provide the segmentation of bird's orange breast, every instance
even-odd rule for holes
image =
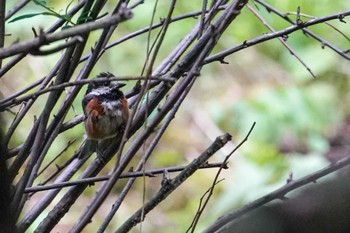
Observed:
[[[104,113],[104,109],[99,100],[95,97],[89,101],[85,107],[85,113],[88,115],[92,115],[90,116],[98,118],[99,115],[103,115]]]
[[[85,123],[85,127],[88,137],[94,139],[99,139],[104,137],[104,133],[99,130],[99,127],[97,127],[98,122],[100,117],[101,118],[104,114],[104,109],[97,98],[95,97],[94,97],[86,104],[85,109],[86,118]]]

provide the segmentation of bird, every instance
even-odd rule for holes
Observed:
[[[90,153],[96,152],[99,156],[103,148],[98,148],[103,141],[112,138],[123,132],[127,124],[129,116],[129,112],[128,101],[124,94],[120,89],[126,85],[126,84],[116,81],[107,80],[114,77],[116,76],[109,72],[102,72],[93,79],[97,81],[91,81],[88,86],[85,94],[82,100],[82,107],[84,115],[84,125],[87,139],[78,158],[83,158]],[[107,79],[106,81],[97,82],[102,78]]]

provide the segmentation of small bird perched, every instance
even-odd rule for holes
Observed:
[[[84,114],[84,124],[88,140],[86,142],[78,158],[83,158],[88,152],[95,151],[99,152],[98,144],[103,140],[114,137],[124,130],[128,121],[129,113],[128,102],[120,88],[126,85],[117,81],[108,81],[101,82],[91,82],[88,86],[86,93],[82,101],[82,106]],[[101,72],[95,79],[104,78],[114,78],[115,76],[108,72]]]

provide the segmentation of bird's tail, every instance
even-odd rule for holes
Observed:
[[[95,152],[97,151],[98,147],[98,141],[89,139],[85,139],[81,147],[80,152],[78,156],[79,159],[83,159]]]

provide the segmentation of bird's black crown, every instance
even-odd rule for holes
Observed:
[[[91,92],[94,89],[96,89],[100,87],[109,87],[111,85],[111,81],[106,81],[102,82],[93,82],[89,83],[86,94],[87,93]],[[102,72],[96,76],[96,79],[103,78],[111,78],[115,77],[112,73],[108,72]]]

